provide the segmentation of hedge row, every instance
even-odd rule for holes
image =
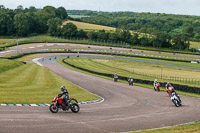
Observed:
[[[196,87],[192,87],[185,85],[173,84],[173,86],[176,90],[180,90],[181,91],[195,93],[200,94],[200,88]],[[83,68],[73,65],[65,61],[65,59],[63,59],[62,62],[70,66],[81,70],[86,71],[90,73],[96,74],[98,75],[105,76],[113,78],[113,74],[103,73],[93,71]],[[152,85],[152,89],[153,87],[153,82],[155,81],[146,80],[138,79],[134,79],[134,82],[137,83]],[[128,77],[120,76],[117,77],[121,80],[127,81],[128,79]],[[160,83],[161,88],[162,87],[166,87],[165,86],[166,83]]]

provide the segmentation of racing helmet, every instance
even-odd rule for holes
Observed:
[[[60,90],[61,88],[61,91],[65,90],[65,86],[61,86]]]

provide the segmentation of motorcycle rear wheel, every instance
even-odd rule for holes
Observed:
[[[58,111],[58,107],[56,107],[58,106],[54,107],[54,104],[51,104],[49,108],[52,113],[57,113]]]

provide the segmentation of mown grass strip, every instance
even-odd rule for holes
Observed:
[[[28,104],[32,103],[36,104],[47,103],[51,103],[52,99],[58,94],[61,93],[60,88],[60,86],[65,85],[69,92],[70,97],[74,97],[75,98],[79,101],[88,101],[95,100],[99,99],[99,97],[84,90],[69,82],[57,75],[49,71],[47,68],[39,66],[35,64],[31,64],[27,64],[21,65],[13,69],[3,72],[0,73],[0,80],[1,78],[0,85],[0,103],[13,104]]]

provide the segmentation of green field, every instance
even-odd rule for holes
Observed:
[[[195,42],[191,41],[190,44],[190,48],[198,48],[200,46],[200,42]]]
[[[64,22],[63,25],[67,24],[68,23],[72,23],[76,25],[78,29],[87,30],[103,30],[103,29],[107,31],[115,31],[116,28],[105,26],[98,25],[94,24],[92,24],[81,22],[68,20]]]
[[[10,68],[1,72],[0,73],[0,103],[13,104],[28,104],[33,103],[37,104],[42,103],[51,103],[52,99],[58,94],[61,93],[60,88],[60,86],[65,85],[69,92],[70,97],[74,97],[75,98],[79,101],[83,101],[94,100],[98,99],[98,97],[88,92],[65,80],[59,76],[49,71],[47,68],[39,66],[35,64],[30,63],[26,64],[21,64],[17,66],[15,65],[17,61],[12,61],[8,60],[0,59],[0,64],[3,62],[4,66],[0,65],[0,71],[1,70],[7,66]],[[10,67],[13,66],[13,68]]]
[[[179,67],[175,66],[171,66],[159,64],[141,62],[131,61],[119,60],[115,59],[115,60],[111,59],[81,58],[72,58],[64,60],[67,61],[67,62],[76,66],[97,72],[113,74],[116,73],[121,76],[129,77],[130,76],[137,79],[149,80],[153,81],[156,77],[160,82],[166,82],[168,81],[172,83],[183,84],[193,86],[200,86],[200,80],[199,73],[200,75],[200,70]],[[187,65],[187,63],[178,63],[167,61],[162,61],[166,63],[178,64]],[[192,65],[190,64],[188,63],[188,65]]]
[[[0,45],[7,43],[13,42],[15,39],[6,39],[0,38]]]

